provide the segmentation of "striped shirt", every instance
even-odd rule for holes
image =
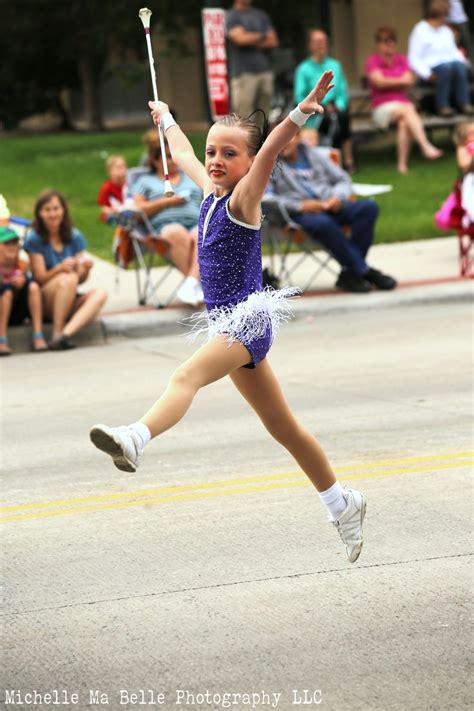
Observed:
[[[183,196],[186,200],[182,205],[168,207],[148,217],[152,225],[158,233],[165,226],[172,223],[182,224],[187,229],[191,229],[198,224],[202,192],[194,182],[185,174],[180,172],[181,176],[180,181],[172,186],[177,196]],[[163,196],[165,188],[164,183],[156,174],[151,173],[140,177],[132,188],[133,194],[139,194],[150,201]]]

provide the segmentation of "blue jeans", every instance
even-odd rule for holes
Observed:
[[[449,105],[452,96],[457,107],[469,103],[469,71],[467,65],[460,61],[452,61],[435,66],[432,70],[436,77],[435,93],[436,95],[436,106],[438,110]]]
[[[358,276],[362,276],[369,270],[365,258],[374,238],[374,227],[379,211],[377,203],[372,200],[359,200],[361,201],[346,203],[339,212],[334,214],[330,212],[298,214],[292,215],[292,219],[303,227],[306,232],[324,246],[345,269],[349,270]],[[342,229],[342,225],[350,225],[351,233],[348,238]]]

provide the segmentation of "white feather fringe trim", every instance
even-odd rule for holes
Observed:
[[[300,294],[301,290],[296,287],[286,287],[276,290],[268,286],[263,290],[252,293],[243,301],[233,306],[216,307],[210,311],[197,312],[183,322],[192,325],[192,329],[187,336],[191,343],[201,336],[205,336],[209,340],[219,334],[228,336],[229,344],[236,340],[246,345],[264,336],[271,324],[273,339],[277,334],[280,324],[289,320],[293,314],[289,299]]]

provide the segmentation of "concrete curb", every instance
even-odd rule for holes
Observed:
[[[379,292],[357,295],[333,292],[308,294],[292,300],[295,319],[312,318],[338,313],[349,313],[355,311],[406,307],[412,305],[424,305],[454,302],[472,302],[474,297],[474,283],[469,280],[456,280],[455,282],[402,286],[392,292]],[[98,319],[82,330],[73,340],[78,345],[104,345],[107,340],[120,337],[134,339],[176,334],[185,334],[189,328],[184,321],[193,313],[193,309],[173,307],[167,309],[139,308],[113,313],[105,313]],[[28,352],[31,347],[31,328],[27,326],[9,328],[9,340],[14,352]],[[50,326],[45,326],[46,338],[50,333]]]
[[[295,319],[321,316],[327,314],[366,310],[394,308],[415,305],[456,302],[471,302],[474,296],[474,284],[468,280],[460,282],[418,286],[403,287],[391,292],[380,292],[358,295],[335,294],[327,295],[308,295],[292,301]],[[188,309],[173,308],[164,310],[148,310],[143,312],[121,313],[102,316],[102,321],[107,338],[119,336],[131,338],[153,337],[178,333],[185,333],[187,326],[183,322],[193,311]]]

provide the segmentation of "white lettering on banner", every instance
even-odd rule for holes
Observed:
[[[225,11],[218,8],[207,8],[202,10],[202,18],[205,58],[205,63],[210,107],[213,121],[227,114],[229,110],[229,95],[227,65],[225,45]]]

